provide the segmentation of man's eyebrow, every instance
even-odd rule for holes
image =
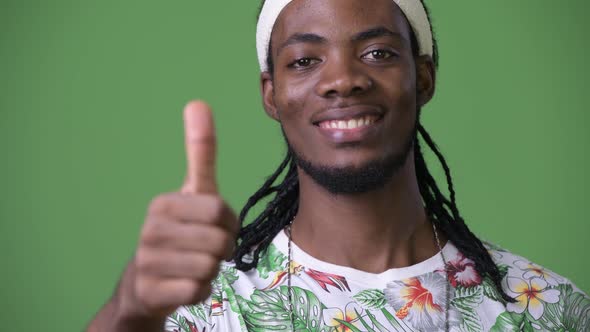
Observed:
[[[326,43],[327,39],[323,37],[313,33],[295,33],[289,37],[286,41],[281,44],[277,51],[277,55],[284,48],[290,45],[301,43],[310,43],[319,44]]]
[[[359,41],[363,41],[375,38],[386,36],[396,37],[404,40],[406,39],[400,33],[392,31],[384,27],[381,26],[373,28],[360,32],[353,36],[351,40],[354,42]]]
[[[319,35],[312,33],[296,33],[289,37],[286,41],[281,44],[277,50],[278,55],[281,51],[281,50],[288,46],[299,43],[305,43],[322,44],[327,43],[327,39]],[[401,33],[394,32],[384,27],[380,26],[378,27],[372,28],[358,33],[351,38],[353,42],[369,40],[370,39],[386,36],[396,37],[403,40],[407,39],[400,34]]]

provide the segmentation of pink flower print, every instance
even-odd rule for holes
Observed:
[[[556,289],[549,289],[546,280],[539,278],[533,278],[529,281],[513,277],[506,277],[505,281],[507,288],[512,294],[517,302],[507,304],[507,310],[521,314],[526,308],[528,311],[535,320],[537,320],[543,315],[544,309],[544,303],[555,303],[559,301],[560,292]]]
[[[341,291],[347,290],[350,291],[350,288],[345,278],[341,276],[318,271],[311,269],[306,268],[304,272],[320,285],[325,291],[329,292],[328,286],[332,286],[336,288]]]
[[[447,263],[447,272],[449,281],[455,289],[459,285],[465,287],[473,287],[481,284],[482,280],[481,276],[476,271],[474,262],[464,256],[460,253],[458,253],[455,258]]]

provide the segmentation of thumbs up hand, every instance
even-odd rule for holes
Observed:
[[[187,170],[185,180],[180,192],[163,194],[154,198],[150,205],[140,236],[136,255],[127,270],[119,287],[119,315],[127,317],[142,317],[155,319],[163,322],[166,316],[182,305],[194,304],[204,300],[210,295],[211,289],[210,283],[218,275],[220,260],[231,257],[239,226],[236,216],[218,194],[215,176],[215,133],[212,114],[208,106],[202,102],[196,101],[188,104],[184,111],[186,153],[187,157]]]

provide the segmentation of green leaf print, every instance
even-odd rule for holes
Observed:
[[[463,330],[470,332],[480,332],[483,328],[481,324],[479,315],[477,313],[476,309],[483,301],[483,287],[462,287],[460,286],[456,288],[454,297],[451,301],[451,306],[455,307],[462,315],[462,322],[461,326]]]
[[[224,302],[223,301],[223,287],[222,282],[223,278],[221,277],[222,278],[217,278],[213,280],[211,284],[212,285],[211,300],[220,303]]]
[[[261,332],[266,331],[286,331],[290,330],[290,309],[288,301],[288,286],[281,286],[267,291],[255,290],[250,300],[242,299],[248,303],[239,304],[241,308],[246,309],[242,313],[249,331]],[[300,330],[313,332],[329,331],[332,329],[324,325],[323,318],[323,311],[326,307],[322,304],[314,294],[307,290],[297,287],[292,287],[293,310],[295,330],[300,332]]]
[[[239,307],[239,314],[243,317],[245,317],[255,312],[255,310],[248,299],[245,298],[240,295],[236,295],[237,302]]]
[[[573,331],[590,331],[590,298],[579,292],[573,292],[571,285],[567,285],[570,293],[565,296],[565,300],[563,316],[563,320],[564,328]]]
[[[490,277],[487,276],[483,278],[481,286],[483,289],[483,295],[490,299],[498,302],[505,303],[505,301],[498,290]],[[502,279],[508,274],[509,266],[504,264],[497,264],[500,275],[500,279]]]
[[[236,295],[233,288],[231,286],[223,273],[222,273],[218,279],[221,285],[223,291],[222,295],[225,295],[225,298],[229,303],[230,308],[233,312],[238,314],[239,323],[242,330],[246,330],[246,325],[243,318],[239,315],[242,311],[241,310],[241,304],[239,300],[239,295]]]
[[[234,267],[229,266],[225,265],[221,265],[221,269],[220,272],[223,276],[229,285],[231,285],[236,281],[239,279],[236,268]]]
[[[574,292],[571,284],[562,284],[552,288],[559,290],[560,294],[558,303],[544,303],[544,310],[543,315],[538,322],[545,330],[557,330],[561,329],[569,331],[590,331],[590,299],[583,294],[578,292]]]
[[[560,285],[553,288],[559,290],[559,301],[555,303],[544,303],[544,309],[543,314],[537,323],[547,330],[557,330],[563,328],[562,317],[564,309],[565,297],[568,296],[568,287],[571,292],[571,286],[567,285]]]
[[[360,292],[352,297],[365,309],[379,309],[383,308],[386,304],[386,299],[385,299],[383,291],[376,289],[368,289]]]
[[[256,268],[259,274],[260,278],[264,279],[268,278],[270,272],[274,272],[283,270],[286,266],[287,258],[283,253],[276,249],[276,247],[272,244],[267,247],[267,248],[260,256],[259,262]]]
[[[389,330],[384,327],[369,310],[366,310],[367,315],[375,327],[379,332],[389,332]]]
[[[177,330],[181,332],[191,332],[192,330],[187,319],[183,316],[176,313],[174,313],[169,316],[169,322],[171,322],[176,325]]]
[[[220,272],[217,278],[212,281],[212,295],[211,293],[212,300],[222,304],[223,301],[223,292],[227,290],[225,288],[231,289],[232,284],[239,279],[236,268],[222,264],[220,267]]]
[[[492,300],[503,303],[505,302],[500,293],[495,286],[493,282],[490,278],[486,276],[483,280],[481,286],[483,288],[483,292],[484,296]]]
[[[502,264],[497,264],[498,269],[500,274],[501,279],[502,279],[507,275],[510,268],[508,265]]]
[[[363,318],[362,314],[358,312],[359,311],[355,309],[355,314],[357,315],[359,322],[363,325],[366,330],[367,331],[372,332],[376,332]]]
[[[407,331],[403,327],[397,320],[386,308],[382,308],[381,311],[387,320],[392,326],[394,329],[394,331]]]
[[[194,316],[192,317],[197,317],[201,320],[205,322],[209,321],[207,320],[207,314],[203,305],[201,304],[196,304],[198,305],[193,305],[185,306],[185,308]]]
[[[490,330],[490,332],[511,332],[534,331],[534,329],[526,316],[527,315],[509,312],[505,312],[498,316],[495,323]]]

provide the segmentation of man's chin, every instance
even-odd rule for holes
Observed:
[[[417,124],[412,133],[406,138],[401,151],[393,152],[385,156],[368,161],[361,165],[353,165],[347,166],[323,165],[307,159],[295,148],[290,144],[283,128],[281,127],[284,139],[290,152],[293,157],[296,164],[307,174],[311,177],[313,181],[331,193],[337,195],[348,195],[364,193],[381,189],[391,180],[393,176],[403,168],[414,146],[414,142],[417,132]]]
[[[331,193],[337,195],[348,195],[365,193],[383,188],[390,180],[404,165],[409,153],[410,149],[405,149],[402,153],[389,155],[384,158],[377,159],[366,162],[361,165],[339,166],[320,165],[312,162],[301,156],[298,152],[291,148],[292,154],[297,165],[319,185]]]

